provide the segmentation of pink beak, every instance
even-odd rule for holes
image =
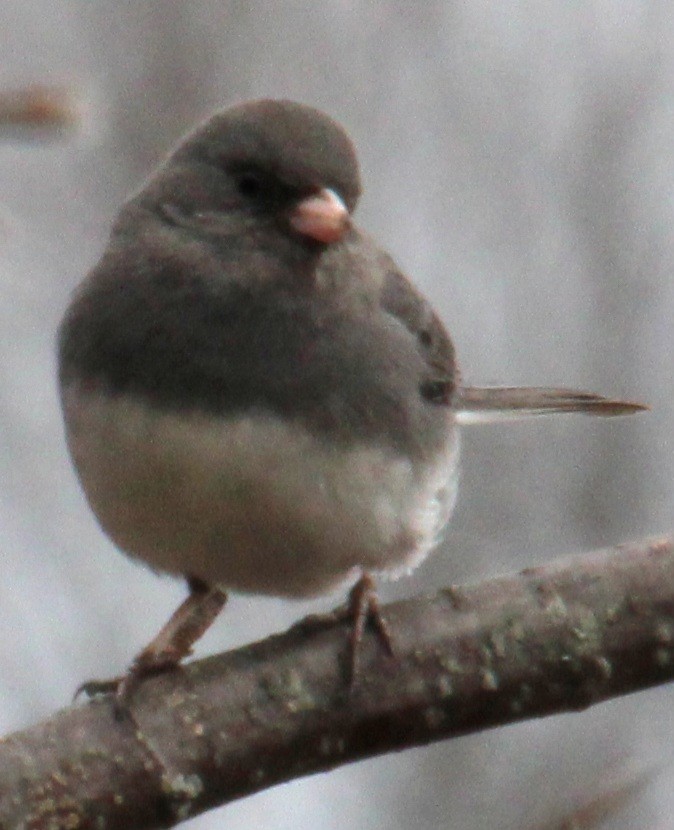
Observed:
[[[343,201],[332,189],[322,188],[318,193],[305,198],[296,205],[290,215],[290,225],[299,233],[315,240],[327,244],[341,240],[349,225],[349,213]]]

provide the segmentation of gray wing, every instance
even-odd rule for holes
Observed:
[[[422,396],[432,403],[451,405],[456,387],[457,371],[453,344],[443,324],[428,302],[399,270],[392,265],[387,272],[382,289],[381,302],[383,309],[399,320],[416,338],[428,369],[427,376],[422,379],[420,389]]]

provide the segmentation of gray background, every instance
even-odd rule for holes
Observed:
[[[567,418],[465,430],[461,498],[444,546],[415,576],[382,590],[386,599],[454,581],[473,580],[566,553],[671,529],[674,482],[672,348],[674,219],[674,8],[669,1],[449,0],[418,3],[336,0],[329,2],[4,0],[0,7],[1,85],[6,87],[36,80],[75,84],[87,106],[81,134],[58,144],[0,141],[0,547],[0,731],[27,725],[67,702],[78,682],[120,671],[183,597],[183,587],[129,562],[102,536],[85,504],[66,457],[54,384],[53,335],[69,293],[97,258],[116,208],[186,128],[213,109],[252,96],[287,96],[322,107],[346,124],[360,150],[366,190],[357,216],[433,299],[454,336],[465,377],[472,382],[576,385],[651,402],[652,414],[620,422]],[[647,785],[607,827],[671,828],[673,701],[668,690],[656,690],[579,714],[529,723],[364,763],[269,791],[193,821],[189,827],[338,828],[552,828],[581,800],[652,768]],[[305,605],[238,597],[199,647],[199,654],[232,646],[279,629],[308,611],[330,608],[338,597]]]

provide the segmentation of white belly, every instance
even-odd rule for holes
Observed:
[[[249,592],[301,597],[327,591],[364,569],[394,577],[418,564],[435,543],[450,514],[455,499],[458,444],[449,414],[445,452],[431,464],[415,463],[384,448],[359,446],[348,449],[321,441],[297,424],[284,424],[265,415],[251,415],[223,420],[201,414],[157,414],[144,404],[127,397],[108,398],[71,387],[63,396],[70,450],[88,500],[105,531],[123,550],[160,570],[199,577],[208,583]]]

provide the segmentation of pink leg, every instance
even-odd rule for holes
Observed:
[[[365,572],[351,590],[349,596],[348,609],[352,622],[352,626],[350,642],[350,685],[353,686],[357,680],[358,670],[358,656],[366,625],[369,621],[374,627],[377,637],[389,656],[393,656],[394,652],[391,631],[381,612],[374,579],[369,573]]]
[[[91,681],[83,684],[77,691],[76,696],[83,692],[90,696],[96,694],[114,692],[117,704],[120,709],[126,709],[133,693],[142,679],[150,675],[177,667],[181,661],[191,653],[193,646],[212,624],[226,603],[227,594],[219,588],[212,588],[197,580],[188,580],[190,593],[151,642],[134,658],[128,671],[123,677],[104,681]]]

